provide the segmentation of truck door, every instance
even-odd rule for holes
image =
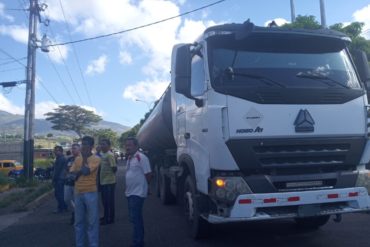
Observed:
[[[176,96],[176,127],[175,131],[176,135],[176,139],[177,145],[179,149],[186,148],[186,140],[185,136],[186,132],[186,113],[185,108],[186,110],[185,103],[186,99],[183,95],[179,94],[175,94]]]
[[[192,57],[191,70],[191,95],[197,100],[193,99],[187,101],[186,108],[186,133],[188,138],[187,141],[187,147],[193,160],[195,168],[197,190],[207,194],[207,181],[209,174],[209,153],[207,149],[208,145],[207,141],[208,129],[207,111],[206,86],[205,65],[201,50]]]

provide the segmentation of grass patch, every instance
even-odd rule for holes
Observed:
[[[53,166],[54,159],[50,158],[46,159],[36,159],[34,162],[34,168],[43,168],[45,169],[50,167]]]
[[[4,208],[7,207],[13,203],[17,203],[23,199],[29,193],[33,191],[33,189],[29,189],[27,190],[22,191],[11,193],[10,193],[6,196],[0,201],[0,208]]]
[[[52,187],[51,183],[37,183],[35,186],[21,190],[12,192],[5,196],[4,196],[0,202],[0,208],[5,208],[10,207],[15,211],[23,211],[27,210],[26,206],[31,202],[40,196],[46,193],[52,189]]]

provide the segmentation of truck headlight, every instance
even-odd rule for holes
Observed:
[[[252,192],[247,184],[243,179],[242,177],[216,177],[212,179],[212,183],[211,194],[214,195],[217,200],[223,201],[231,203],[241,194],[248,194],[252,193]]]

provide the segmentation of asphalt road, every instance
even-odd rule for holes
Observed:
[[[297,230],[293,222],[289,221],[259,222],[244,224],[232,224],[213,227],[211,236],[207,239],[195,241],[189,238],[181,208],[177,206],[162,206],[158,198],[152,195],[146,201],[144,207],[145,233],[146,247],[175,246],[183,247],[194,246],[277,246],[312,247],[327,246],[346,247],[350,246],[365,247],[370,247],[370,214],[362,214],[345,215],[339,224],[332,221],[317,231],[310,232]],[[0,247],[59,247],[74,246],[74,228],[68,224],[70,214],[58,215],[51,214],[56,204],[54,198],[50,197],[46,202],[15,224],[0,232]],[[131,226],[128,220],[126,200],[123,191],[123,175],[124,169],[121,165],[118,172],[119,178],[116,191],[116,224],[100,227],[100,245],[106,247],[119,247],[129,246],[131,242]]]

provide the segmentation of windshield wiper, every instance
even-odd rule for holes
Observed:
[[[269,78],[261,75],[246,73],[234,72],[233,68],[231,67],[229,67],[224,70],[224,74],[226,74],[227,75],[229,79],[233,81],[235,78],[235,76],[247,77],[248,78],[257,79],[260,81],[261,81],[270,86],[275,85],[285,88],[285,85],[284,85]]]
[[[296,77],[302,78],[306,78],[316,80],[318,80],[330,86],[333,86],[329,83],[331,82],[342,87],[349,89],[351,89],[352,88],[348,86],[341,83],[340,82],[333,79],[324,75],[316,73],[304,72],[300,72],[296,74]]]

